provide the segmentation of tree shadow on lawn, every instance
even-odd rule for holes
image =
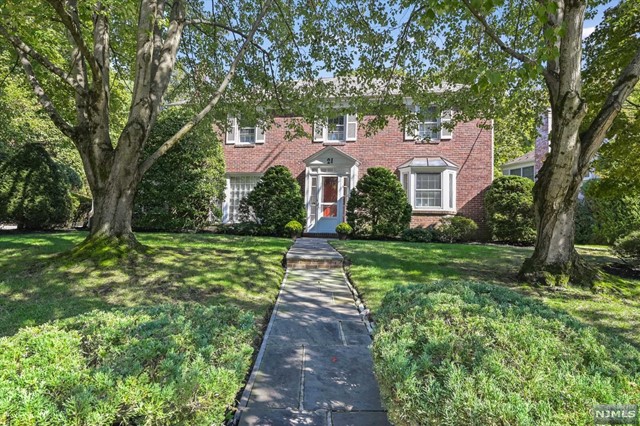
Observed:
[[[13,334],[21,327],[39,324],[55,319],[70,317],[95,309],[108,309],[184,301],[193,301],[205,304],[232,304],[254,312],[257,319],[264,320],[275,300],[284,272],[281,266],[282,258],[290,242],[282,239],[264,239],[209,235],[174,235],[142,234],[140,240],[151,248],[146,254],[134,254],[108,262],[88,260],[72,261],[56,255],[49,248],[48,242],[63,252],[83,237],[70,238],[46,235],[37,235],[37,242],[46,244],[47,250],[14,237],[8,241],[0,236],[0,245],[3,249],[0,260],[0,336]]]

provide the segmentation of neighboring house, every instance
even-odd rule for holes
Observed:
[[[536,177],[547,155],[550,151],[551,115],[550,109],[543,117],[542,121],[538,129],[538,136],[535,142],[535,149],[515,159],[509,161],[501,166],[502,171],[504,175],[514,175],[526,177],[532,180],[536,180]]]
[[[542,121],[538,129],[538,136],[535,142],[535,149],[515,159],[509,161],[501,166],[502,171],[504,175],[515,175],[525,177],[535,181],[538,173],[542,166],[550,150],[551,116],[551,112],[549,109],[543,117]],[[590,171],[584,179],[584,181],[596,178],[597,177],[593,171]]]
[[[287,140],[285,135],[290,117],[277,117],[273,126],[265,131],[233,118],[226,135],[224,149],[227,172],[226,198],[223,204],[223,223],[234,223],[240,220],[238,209],[240,202],[254,187],[263,173],[271,166],[282,165],[288,167],[301,186],[307,211],[306,234],[334,234],[336,225],[346,220],[346,207],[350,192],[369,167],[381,166],[395,172],[406,191],[408,199],[413,208],[411,226],[434,224],[447,215],[460,214],[473,219],[482,227],[484,222],[483,192],[491,184],[493,176],[493,134],[479,120],[457,124],[451,131],[441,125],[452,119],[450,110],[438,115],[433,107],[420,112],[421,121],[415,130],[405,131],[396,119],[390,118],[387,127],[368,137],[354,114],[329,117],[322,123],[314,126],[306,125],[304,130],[313,137]],[[409,107],[418,113],[419,109],[409,103]]]

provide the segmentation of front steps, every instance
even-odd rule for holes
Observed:
[[[309,238],[302,238],[297,240],[295,244],[289,251],[286,256],[286,267],[290,269],[325,269],[342,268],[343,264],[343,257],[328,244],[325,239]]]

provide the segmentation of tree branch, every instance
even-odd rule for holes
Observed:
[[[75,141],[75,129],[63,119],[40,84],[34,72],[31,64],[26,54],[21,50],[17,50],[20,61],[30,84],[38,100],[53,122],[60,130],[64,134]]]
[[[524,63],[537,65],[537,61],[522,53],[517,51],[509,46],[499,37],[480,12],[472,6],[469,0],[461,0],[467,8],[482,26],[485,32],[498,46],[501,50],[516,59]],[[544,73],[546,78],[547,71],[545,71]]]
[[[153,69],[151,88],[151,100],[154,112],[158,109],[163,96],[170,82],[170,76],[173,71],[184,26],[185,5],[183,0],[175,0],[172,5],[170,22],[166,37],[157,58],[157,62]]]
[[[224,24],[219,23],[212,21],[201,19],[191,19],[184,21],[185,25],[194,25],[197,29],[199,25],[207,25],[217,27],[228,31],[240,36],[245,39],[247,39],[247,34],[239,30]],[[251,44],[258,49],[271,58],[270,52],[252,40]]]
[[[264,5],[253,24],[251,29],[248,34],[230,66],[229,70],[220,85],[218,89],[206,107],[197,114],[174,135],[165,142],[139,166],[138,172],[140,179],[156,161],[170,149],[175,145],[212,110],[219,100],[234,76],[238,66],[243,57],[246,50],[251,43],[254,36],[262,22],[271,5],[272,0],[267,0]]]
[[[77,9],[73,8],[72,13],[67,10],[63,2],[59,0],[46,0],[54,9],[69,32],[73,40],[84,58],[89,64],[94,81],[101,81],[101,72],[98,63],[82,37],[81,24],[77,13]]]
[[[63,70],[55,65],[47,58],[36,51],[25,43],[17,36],[10,33],[4,25],[0,24],[0,34],[5,38],[13,45],[15,49],[22,52],[35,60],[52,73],[60,78],[65,83],[75,90],[79,94],[83,93],[84,88],[67,73]]]
[[[589,166],[591,160],[599,148],[613,122],[622,108],[623,103],[633,91],[640,78],[640,49],[638,49],[634,57],[621,74],[614,85],[607,99],[587,130],[580,135],[581,145],[580,167],[583,168]]]

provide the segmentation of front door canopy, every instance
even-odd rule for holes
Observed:
[[[321,165],[331,165],[335,167],[342,167],[349,168],[353,166],[359,166],[360,163],[354,158],[335,147],[328,146],[305,159],[304,162],[307,167]]]

